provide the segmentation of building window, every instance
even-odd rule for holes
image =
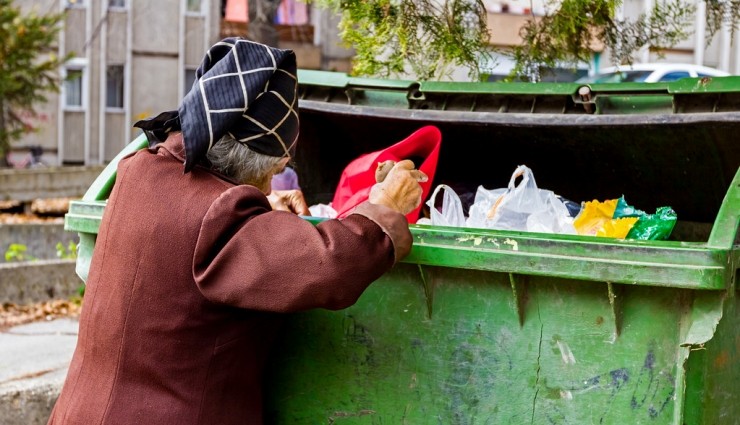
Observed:
[[[66,0],[66,6],[67,8],[84,7],[85,5],[85,0]]]
[[[196,80],[196,69],[194,68],[187,68],[185,69],[184,78],[184,89],[183,93],[186,94],[190,91],[194,84]]]
[[[202,14],[202,7],[201,9],[202,4],[201,0],[187,0],[187,12],[200,14],[201,12]]]
[[[73,108],[83,108],[83,90],[84,86],[83,81],[83,69],[79,68],[68,68],[66,71],[66,78],[64,82],[65,98],[65,106]]]
[[[116,8],[121,9],[126,8],[126,0],[109,0],[109,7],[112,8]]]
[[[107,67],[106,78],[106,107],[120,109],[124,107],[124,65],[110,65]]]

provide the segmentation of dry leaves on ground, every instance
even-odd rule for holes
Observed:
[[[37,199],[24,207],[23,203],[19,201],[0,201],[0,224],[18,224],[41,223],[63,223],[65,215],[69,208],[69,203],[75,198],[53,198],[49,199]]]
[[[54,198],[50,199],[37,199],[32,202],[31,207],[31,212],[43,215],[64,215],[69,209],[69,203],[74,198]]]
[[[61,300],[52,300],[25,305],[19,305],[12,303],[8,303],[0,304],[0,331],[15,326],[33,322],[57,319],[60,318],[74,318],[79,317],[81,306],[79,301]]]
[[[34,214],[24,214],[4,213],[0,213],[0,224],[20,224],[43,223],[63,223],[64,221],[63,217],[48,217],[38,216]]]

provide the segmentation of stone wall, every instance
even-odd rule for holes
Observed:
[[[100,166],[50,167],[35,169],[0,169],[0,200],[10,200],[27,202],[35,199],[43,198],[82,197],[95,179],[102,171],[104,167]]]
[[[75,271],[75,260],[40,260],[38,261],[31,261],[0,264],[0,302],[24,305],[42,301],[58,299],[66,299],[79,294],[79,289],[83,286],[83,282],[77,275]]]
[[[67,248],[70,242],[79,243],[79,236],[75,233],[65,231],[62,222],[58,223],[40,223],[18,224],[0,224],[0,263],[5,262],[4,254],[8,249],[11,244],[20,244],[26,246],[27,250],[26,253],[35,258],[44,260],[57,259],[57,254],[56,245],[61,242]]]
[[[83,283],[75,271],[75,259],[58,259],[56,245],[60,242],[67,248],[70,242],[78,243],[79,239],[78,234],[64,231],[63,223],[40,223],[36,224],[0,224],[0,302],[8,302],[18,304],[26,304],[55,299],[66,299],[77,294]],[[5,262],[5,253],[13,242],[26,246],[26,254],[33,257],[35,261]]]

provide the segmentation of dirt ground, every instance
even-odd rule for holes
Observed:
[[[57,198],[53,199],[36,199],[27,206],[17,201],[0,201],[0,224],[12,224],[33,223],[52,222],[63,223],[63,216],[68,211],[70,198]]]
[[[26,305],[19,305],[11,303],[5,303],[0,306],[0,332],[11,327],[33,322],[46,321],[61,318],[78,318],[81,311],[81,300],[52,300]]]

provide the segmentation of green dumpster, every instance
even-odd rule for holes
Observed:
[[[638,241],[579,236],[411,225],[416,244],[408,258],[373,284],[353,307],[337,312],[319,310],[291,315],[272,357],[267,380],[267,423],[281,424],[740,424],[740,311],[736,281],[740,252],[737,233],[740,213],[740,77],[680,80],[674,83],[581,85],[577,84],[453,83],[359,79],[336,73],[303,71],[299,73],[301,136],[296,157],[299,179],[310,204],[329,203],[344,165],[361,154],[387,146],[427,123],[441,128],[443,139],[435,182],[466,189],[503,187],[519,163],[533,169],[539,185],[577,202],[625,197],[629,203],[647,211],[671,205],[680,218],[669,241]],[[81,233],[78,273],[85,279],[105,201],[115,180],[115,158],[80,202],[73,202],[65,221],[66,229]],[[124,152],[142,148],[146,142],[141,135]]]

